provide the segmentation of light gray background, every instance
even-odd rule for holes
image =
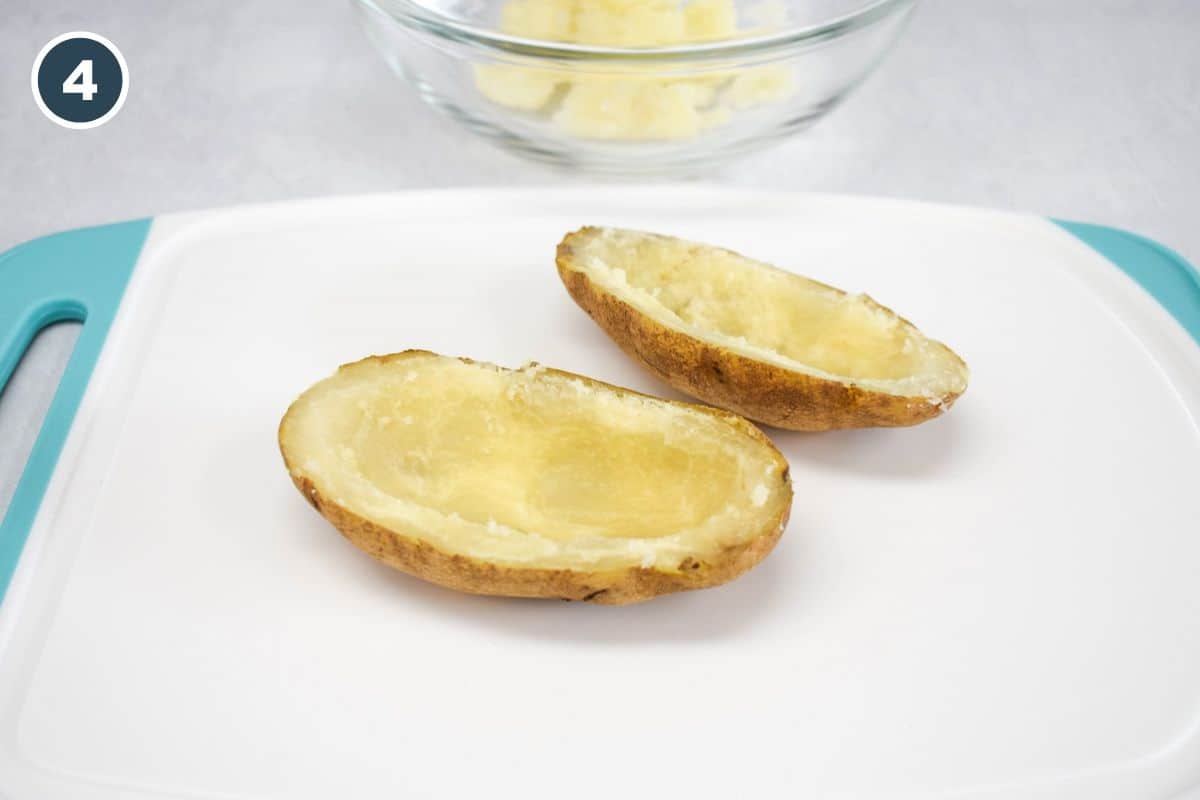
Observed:
[[[312,195],[433,187],[563,182],[571,178],[514,159],[474,139],[424,107],[370,50],[345,0],[91,0],[0,0],[0,249],[50,231],[172,211]],[[713,177],[741,185],[889,195],[1007,208],[1127,227],[1151,235],[1200,263],[1200,0],[926,0],[883,68],[848,103],[806,135],[732,166]],[[131,68],[131,89],[122,113],[101,129],[63,130],[43,118],[31,98],[28,73],[39,48],[56,34],[79,29],[101,33],[119,44]],[[0,398],[0,509],[6,504],[74,337],[69,326],[41,336]]]

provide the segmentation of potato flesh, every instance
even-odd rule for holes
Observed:
[[[384,364],[360,361],[312,390],[298,404],[288,447],[311,454],[297,466],[340,503],[386,525],[415,526],[444,546],[475,555],[482,551],[510,561],[565,559],[570,556],[610,565],[654,563],[660,554],[682,554],[729,545],[748,529],[744,522],[779,500],[783,479],[769,449],[719,419],[650,399],[588,388],[581,382],[535,368],[516,372],[432,356]]]
[[[477,65],[474,81],[483,95],[501,106],[538,114],[571,135],[588,139],[661,141],[693,138],[728,122],[734,112],[784,100],[796,90],[792,69],[778,64],[682,74],[654,66],[608,71],[594,67],[545,69],[509,64]],[[731,0],[509,0],[501,5],[499,27],[507,33],[528,38],[613,47],[659,47],[711,41],[766,32],[786,25],[786,8],[771,8],[767,2],[746,10],[748,18],[759,18],[750,25],[739,25],[737,4]]]
[[[580,261],[601,284],[657,319],[665,318],[759,356],[816,373],[874,384],[896,383],[898,392],[913,390],[932,397],[966,387],[961,365],[944,346],[927,339],[918,330],[862,295],[853,295],[720,249],[668,237],[614,229],[602,229],[587,244]]]
[[[456,369],[455,386],[445,388],[423,381],[373,392],[344,420],[338,435],[355,442],[354,459],[364,477],[391,495],[419,502],[477,523],[495,522],[514,529],[540,531],[559,540],[576,536],[656,537],[692,526],[721,510],[722,498],[708,487],[728,485],[738,474],[736,459],[718,449],[702,460],[693,451],[706,442],[669,442],[661,431],[633,429],[615,431],[590,407],[569,412],[545,396],[505,396],[505,382],[498,373]]]

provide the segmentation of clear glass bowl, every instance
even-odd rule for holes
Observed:
[[[409,81],[426,101],[475,133],[529,158],[589,171],[633,175],[694,173],[807,128],[835,107],[875,68],[897,37],[917,0],[355,0],[368,37],[393,69]]]

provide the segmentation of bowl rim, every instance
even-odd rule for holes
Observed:
[[[766,55],[774,51],[803,47],[838,38],[873,24],[895,14],[905,13],[917,4],[920,0],[873,0],[857,10],[812,25],[790,28],[759,36],[659,47],[613,47],[546,40],[517,36],[455,20],[432,12],[412,0],[357,0],[360,6],[403,25],[452,42],[471,45],[512,55],[560,61],[594,61],[652,63],[656,64],[704,61]]]

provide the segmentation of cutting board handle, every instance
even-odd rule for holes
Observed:
[[[1169,248],[1153,240],[1128,231],[1100,225],[1054,219],[1053,222],[1095,250],[1137,282],[1180,323],[1196,342],[1200,345],[1200,273],[1181,256]]]
[[[74,319],[84,324],[0,527],[0,596],[2,600],[100,352],[150,228],[151,220],[144,219],[64,232],[29,241],[0,254],[0,392],[5,386],[36,333],[54,322]]]

